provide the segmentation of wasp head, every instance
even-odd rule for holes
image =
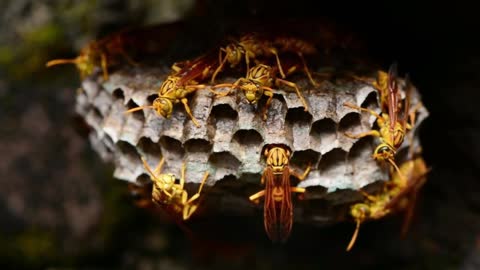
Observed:
[[[358,203],[354,205],[353,205],[350,210],[350,214],[355,220],[359,220],[361,221],[366,219],[370,214],[370,208],[367,204],[363,203]]]
[[[386,143],[381,143],[375,150],[373,156],[374,159],[377,160],[381,161],[388,160],[393,160],[396,153],[395,149],[390,145]]]
[[[387,89],[388,85],[389,77],[387,73],[383,71],[379,70],[377,74],[377,77],[376,82],[379,88],[382,89]]]
[[[165,191],[170,191],[172,188],[175,182],[175,175],[171,174],[160,174],[157,178],[153,179],[153,186],[152,195],[153,199],[154,199],[159,202],[164,202],[169,201],[167,200],[171,198],[166,198],[164,190]]]
[[[157,113],[157,114],[162,116],[166,118],[168,118],[170,117],[173,110],[173,105],[172,101],[166,98],[162,97],[157,97],[153,102],[153,107]]]
[[[231,67],[233,67],[237,65],[242,59],[244,52],[243,48],[239,45],[235,44],[230,44],[225,48],[227,61],[230,63]]]
[[[263,89],[254,82],[253,82],[249,80],[239,86],[240,89],[244,92],[245,96],[246,99],[249,104],[255,104],[259,101],[263,94]]]
[[[273,147],[273,148],[265,150],[264,154],[267,158],[267,162],[266,160],[267,165],[272,167],[274,172],[282,172],[285,168],[285,166],[289,164],[290,150],[279,147]]]

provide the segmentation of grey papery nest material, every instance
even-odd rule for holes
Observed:
[[[247,104],[240,89],[233,95],[217,98],[207,89],[198,90],[189,97],[189,104],[201,127],[196,127],[185,112],[182,103],[175,106],[171,117],[166,119],[158,115],[151,108],[124,115],[125,110],[138,106],[150,105],[167,74],[167,68],[134,68],[126,67],[112,73],[108,81],[103,82],[100,76],[89,77],[81,83],[83,91],[79,91],[76,110],[94,130],[89,135],[92,146],[106,162],[113,162],[115,169],[113,177],[142,185],[151,180],[143,166],[141,156],[145,157],[151,167],[155,167],[162,156],[166,159],[162,172],[175,174],[179,177],[182,163],[186,162],[186,187],[192,195],[201,180],[206,170],[210,171],[202,197],[210,215],[225,213],[241,215],[252,215],[256,206],[248,200],[248,196],[264,188],[259,182],[265,165],[262,148],[269,144],[284,144],[292,150],[291,168],[303,173],[308,163],[312,163],[312,171],[298,186],[307,188],[304,199],[295,201],[295,221],[321,225],[337,222],[347,217],[348,206],[363,199],[358,190],[372,184],[372,188],[381,187],[382,181],[388,181],[388,166],[377,162],[371,156],[379,140],[371,137],[352,139],[345,136],[345,132],[356,134],[370,130],[374,125],[376,118],[369,113],[357,111],[342,104],[348,102],[380,112],[377,91],[371,86],[350,80],[325,80],[317,87],[312,87],[303,75],[289,78],[299,86],[310,107],[306,113],[296,93],[287,87],[277,90],[265,121],[260,117],[264,102],[254,105]],[[418,128],[429,112],[422,106],[418,111],[417,121],[414,129],[414,142],[418,143]],[[407,137],[398,152],[401,159],[412,141]],[[420,101],[419,93],[415,88],[412,98],[412,108]],[[224,78],[226,82],[237,78]],[[401,90],[402,99],[406,94]]]

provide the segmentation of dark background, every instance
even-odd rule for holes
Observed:
[[[296,0],[292,1],[144,1],[31,1],[2,1],[0,32],[0,260],[1,269],[241,269],[247,268],[260,269],[480,269],[480,182],[478,170],[480,166],[479,124],[480,76],[480,55],[476,39],[480,22],[473,6],[460,2],[450,2],[446,5],[409,2],[357,3]],[[422,95],[423,102],[430,113],[420,132],[426,161],[433,169],[422,192],[410,233],[402,240],[399,235],[401,216],[364,224],[354,250],[346,254],[344,250],[354,228],[354,224],[340,224],[331,228],[318,228],[297,224],[288,243],[283,246],[272,245],[264,235],[261,219],[251,222],[232,217],[217,221],[199,221],[191,227],[195,236],[187,234],[177,226],[134,206],[123,182],[112,178],[113,167],[103,163],[91,149],[74,113],[74,93],[80,82],[73,66],[45,70],[44,63],[52,58],[71,57],[88,41],[124,27],[163,22],[184,18],[190,21],[195,33],[222,33],[237,19],[262,18],[274,23],[287,18],[315,18],[324,16],[349,27],[368,42],[369,52],[385,69],[394,61],[398,61],[401,75],[408,72]]]

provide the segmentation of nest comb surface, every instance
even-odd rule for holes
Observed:
[[[105,83],[99,76],[92,76],[83,81],[82,90],[78,93],[76,110],[92,128],[90,140],[93,147],[105,161],[111,162],[115,165],[114,177],[143,185],[151,181],[141,161],[141,156],[145,157],[151,167],[156,167],[161,157],[165,157],[164,173],[173,173],[180,177],[181,164],[186,163],[186,181],[189,194],[193,194],[202,178],[206,169],[211,173],[206,184],[205,201],[211,201],[210,214],[221,213],[251,215],[256,206],[248,201],[248,196],[262,189],[260,180],[265,164],[263,149],[268,144],[283,144],[291,149],[291,167],[301,173],[310,162],[313,169],[306,179],[297,185],[308,188],[304,200],[295,204],[295,208],[302,211],[295,216],[296,221],[311,221],[308,223],[325,224],[345,219],[348,205],[361,199],[358,189],[388,180],[387,168],[370,158],[378,141],[371,137],[352,139],[345,136],[345,132],[356,134],[370,130],[374,125],[376,118],[370,114],[345,107],[343,102],[348,102],[380,112],[376,90],[368,85],[347,80],[325,80],[317,87],[312,87],[303,76],[291,78],[300,88],[310,107],[308,112],[304,111],[302,104],[295,92],[283,87],[276,91],[265,122],[261,117],[264,99],[254,106],[246,103],[242,91],[227,97],[216,98],[207,88],[197,91],[189,97],[189,104],[201,127],[196,127],[185,112],[182,103],[175,105],[171,118],[166,119],[157,115],[151,108],[125,115],[126,110],[137,106],[150,105],[168,72],[167,68],[149,67],[124,68],[114,72]],[[417,122],[413,130],[414,142],[418,143],[417,129],[428,113],[423,106],[418,111]],[[420,97],[415,88],[412,99],[413,107],[420,101]],[[408,148],[410,141],[406,139],[399,152]],[[318,200],[325,202],[317,205],[310,203]],[[236,78],[225,78],[232,81]]]

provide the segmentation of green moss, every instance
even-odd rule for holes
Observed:
[[[0,65],[2,65],[6,66],[12,63],[13,62],[15,53],[14,48],[8,46],[2,45],[4,46],[0,46]]]
[[[57,260],[60,249],[54,233],[50,231],[36,227],[31,227],[20,233],[9,235],[3,235],[0,239],[0,253],[5,258],[0,258],[1,264],[14,266],[16,267],[11,269],[22,269],[37,268],[40,266],[48,264]]]
[[[26,47],[39,46],[45,47],[52,44],[56,43],[63,35],[63,30],[57,24],[49,23],[51,24],[42,25],[37,28],[31,30],[31,31],[24,33],[23,38]]]
[[[51,233],[46,231],[33,228],[33,229],[28,230],[18,236],[15,240],[15,248],[24,259],[29,262],[33,264],[39,264],[37,263],[43,261],[47,258],[52,258],[57,251],[56,249],[54,237]]]

